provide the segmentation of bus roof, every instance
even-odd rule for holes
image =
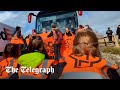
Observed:
[[[72,12],[76,12],[74,11],[41,11],[37,14],[37,18],[42,17],[50,16],[54,15],[58,15],[67,13]]]

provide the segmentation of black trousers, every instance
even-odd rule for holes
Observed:
[[[120,33],[118,36],[118,39],[120,39]]]
[[[108,36],[109,42],[112,42],[112,36]]]
[[[60,52],[61,44],[54,44],[54,50],[55,60],[59,60],[60,58]]]

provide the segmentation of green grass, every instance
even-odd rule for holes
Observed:
[[[101,51],[104,53],[110,53],[111,51],[111,54],[115,54],[120,55],[120,48],[112,47],[104,47],[106,48],[102,48]]]

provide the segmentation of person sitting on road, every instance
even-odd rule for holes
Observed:
[[[45,51],[42,39],[40,36],[33,36],[31,42],[30,40],[29,48],[32,48],[30,49],[29,49],[28,53],[23,55],[18,58],[18,61],[17,68],[19,68],[19,72],[18,73],[14,73],[10,78],[11,79],[44,79],[48,77],[49,75],[48,76],[46,72],[42,73],[44,72],[41,72],[37,74],[34,72],[27,73],[29,72],[22,73],[20,70],[20,69],[22,66],[26,67],[26,69],[30,68],[31,66],[31,69],[36,68],[40,69],[41,68],[48,68],[52,66],[53,64],[54,66],[54,61],[56,60],[48,59],[46,51]]]
[[[12,74],[12,72],[8,73],[7,71],[6,73],[6,68],[8,67],[12,67],[16,68],[17,66],[17,60],[19,56],[18,47],[20,46],[13,44],[7,44],[5,47],[3,55],[4,59],[1,61],[0,62],[0,79],[8,79]]]
[[[102,58],[100,54],[98,42],[98,39],[94,32],[92,32],[88,30],[83,30],[85,31],[79,32],[77,33],[74,39],[73,44],[73,53],[67,56],[63,59],[66,64],[63,68],[62,75],[61,73],[60,79],[120,79],[120,77],[116,70],[118,69],[118,66],[114,65],[113,65],[105,60],[105,59]]]

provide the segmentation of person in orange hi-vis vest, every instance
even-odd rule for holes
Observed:
[[[18,58],[17,68],[19,68],[19,71],[17,73],[11,74],[13,75],[9,78],[12,79],[49,79],[50,75],[50,73],[52,73],[53,75],[54,71],[54,65],[55,65],[59,62],[54,62],[56,61],[52,59],[48,59],[46,51],[45,51],[42,38],[39,36],[33,36],[31,42],[30,40],[29,48],[31,48],[28,53],[23,55]],[[22,72],[21,70],[22,66],[27,67],[27,68],[23,70],[27,70],[26,72]],[[53,72],[49,72],[49,74],[45,71],[48,71],[45,69],[50,68],[50,70],[53,70],[51,71]],[[30,66],[31,68],[31,70],[34,71],[34,72],[31,72],[29,68]],[[36,69],[38,70],[35,72],[35,68]],[[41,72],[37,72],[38,71],[43,71]],[[33,68],[34,70],[32,70]]]
[[[120,67],[117,67],[119,66],[113,65],[109,62],[108,62],[104,59],[101,57],[99,49],[98,40],[98,39],[94,32],[92,32],[89,30],[83,30],[85,31],[78,32],[75,37],[73,43],[73,53],[65,57],[63,57],[62,61],[67,63],[66,64],[62,69],[62,73],[60,77],[60,79],[120,79],[120,77],[116,70]]]
[[[65,31],[64,36],[67,35],[65,36],[69,36],[68,37],[73,35],[73,33],[68,29],[70,28],[65,28]]]
[[[27,45],[28,46],[31,39],[32,39],[32,35],[30,34],[25,38]]]
[[[24,40],[23,42],[21,32],[21,27],[17,26],[16,29],[16,31],[15,31],[11,40],[11,43],[14,44],[24,44]]]
[[[39,35],[42,39],[44,44],[44,46],[49,57],[49,58],[53,59],[51,58],[54,58],[54,53],[53,46],[54,42],[53,44],[53,38],[51,37],[47,38],[47,37],[50,33],[49,31],[48,33],[44,27],[41,34],[37,34],[38,37]]]
[[[72,52],[73,42],[74,36],[72,32],[69,32],[71,31],[67,28],[66,27],[66,32],[64,34],[61,48],[61,56],[64,56],[69,53],[70,55]]]
[[[16,68],[17,66],[17,59],[19,56],[18,49],[18,45],[12,44],[7,44],[6,46],[3,54],[4,58],[1,62],[0,60],[0,79],[8,79],[12,74],[12,72],[8,72],[6,71],[8,66],[8,68],[11,67]]]
[[[12,38],[11,39],[11,43],[14,44],[18,44],[19,46],[19,53],[22,54],[23,54],[23,51],[24,53],[27,48],[27,44],[26,41],[23,37],[21,33],[21,27],[17,26],[16,25],[16,29],[14,33]]]

